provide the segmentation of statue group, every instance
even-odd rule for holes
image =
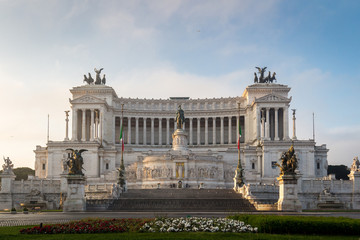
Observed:
[[[9,157],[6,158],[4,157],[3,156],[4,162],[3,166],[2,164],[3,170],[3,172],[6,173],[11,173],[14,166],[12,163],[12,162]]]
[[[79,150],[69,149],[71,148],[65,150],[71,150],[71,155],[67,161],[66,163],[68,167],[69,171],[69,175],[84,175],[82,171],[83,167],[82,166],[84,162],[83,159],[82,155],[81,157],[82,152],[87,151],[88,150],[83,149]]]
[[[280,159],[280,164],[276,164],[279,168],[280,166],[280,175],[292,175],[296,174],[295,171],[296,170],[298,166],[298,162],[293,145],[292,144],[288,151],[283,153],[281,158]]]
[[[85,82],[89,84],[90,85],[94,84],[97,85],[102,85],[100,84],[105,85],[106,83],[105,73],[102,78],[100,76],[101,72],[103,69],[104,68],[100,68],[100,70],[98,70],[95,68],[94,67],[95,74],[96,72],[96,76],[95,81],[92,77],[90,73],[88,73],[88,78],[84,73],[84,78],[83,82]]]
[[[276,75],[275,71],[271,77],[271,73],[269,70],[267,78],[266,76],[265,78],[265,72],[267,68],[267,67],[262,68],[258,67],[254,67],[257,69],[258,69],[258,73],[260,77],[257,76],[256,72],[254,72],[254,83],[272,83],[277,80],[275,76]]]

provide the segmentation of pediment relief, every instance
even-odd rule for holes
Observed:
[[[285,97],[273,94],[269,94],[267,95],[266,95],[262,97],[255,99],[255,102],[289,102],[291,101],[291,97],[290,99]]]
[[[86,95],[82,96],[76,99],[71,100],[70,98],[70,101],[72,104],[77,103],[103,103],[101,104],[105,103],[105,100],[94,97],[94,96],[93,96]]]

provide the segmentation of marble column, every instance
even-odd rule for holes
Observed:
[[[221,126],[220,129],[220,144],[224,144],[224,117],[220,117]]]
[[[158,145],[162,145],[162,118],[160,118],[158,119],[159,123],[159,134],[158,141]]]
[[[170,143],[170,119],[168,118],[166,118],[166,145],[169,145]]]
[[[208,145],[208,119],[206,116],[205,121],[205,145]]]
[[[131,143],[131,117],[128,117],[128,129],[127,144],[130,145]]]
[[[151,145],[154,145],[154,118],[151,118]]]
[[[265,131],[265,139],[268,140],[270,139],[270,119],[269,115],[270,109],[268,108],[266,108],[266,116]]]
[[[95,110],[95,139],[98,139],[99,137],[99,111],[97,110]]]
[[[264,110],[262,110],[261,125],[261,139],[263,140],[265,136],[265,114]]]
[[[147,144],[146,131],[146,118],[143,118],[143,145],[146,145]]]
[[[189,145],[193,145],[193,118],[189,118]]]
[[[103,120],[104,122],[103,118],[103,114],[102,111],[99,111],[99,137],[102,145],[103,135]]]
[[[200,129],[200,118],[197,118],[197,145],[200,145],[200,138],[201,140],[200,136],[200,132],[201,134]]]
[[[90,131],[90,141],[93,141],[94,139],[94,109],[91,109],[91,116]]]
[[[86,141],[86,109],[82,109],[82,136],[81,141]]]
[[[216,145],[216,117],[213,117],[213,145]]]
[[[74,109],[73,107],[72,116],[72,139],[70,140],[75,141],[79,140],[78,139],[77,126],[78,128],[78,109]]]
[[[138,145],[139,145],[139,117],[136,117],[135,120],[135,144]]]
[[[262,125],[261,120],[261,110],[258,106],[256,109],[256,136],[258,140],[261,138],[261,130],[262,132],[261,126],[262,128],[261,123]]]
[[[120,118],[115,116],[114,116],[112,120],[112,127],[113,131],[112,132],[112,137],[115,144],[117,139],[116,134],[117,131],[116,126],[116,122],[117,118]],[[120,125],[119,132],[120,132],[121,127]]]
[[[274,111],[275,117],[275,136],[274,140],[277,141],[279,140],[279,134],[278,136],[279,128],[278,113],[278,109],[280,108],[275,108],[275,113]]]
[[[231,123],[232,118],[230,115],[228,118],[228,144],[231,144],[232,142],[232,121]]]
[[[240,117],[239,116],[235,117],[237,118],[236,123],[236,127],[237,125],[236,130],[236,137],[237,135],[236,141],[238,141],[239,137],[239,129],[238,131],[239,127],[240,121],[239,123]]]
[[[289,131],[288,120],[288,106],[285,106],[283,110],[284,110],[283,113],[283,121],[284,125],[283,123],[284,127],[283,125],[284,131],[283,129],[284,136],[284,140],[289,140],[289,134],[288,129]]]
[[[64,141],[68,141],[69,139],[68,131],[69,127],[68,125],[69,121],[69,117],[68,119],[69,115],[69,111],[65,111],[66,116],[65,120],[66,124],[65,135]]]

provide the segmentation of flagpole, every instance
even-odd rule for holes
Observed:
[[[241,129],[240,122],[240,101],[238,104],[239,120],[239,127],[238,132],[239,130],[239,137],[238,142],[239,140],[238,147],[238,164],[237,168],[242,169],[241,163],[240,148],[240,139],[241,137],[240,132],[239,128],[240,130]]]
[[[123,159],[124,147],[124,145],[122,133],[123,127],[123,108],[124,104],[121,104],[121,119],[120,123],[121,127],[120,134],[121,154],[121,158],[120,169],[118,169],[119,173],[119,175],[118,184],[119,184],[122,191],[123,192],[125,192],[126,191],[125,174],[124,157]]]
[[[315,128],[314,115],[314,111],[313,113],[313,140],[315,143]]]
[[[48,113],[48,117],[47,121],[48,119],[47,124],[47,144],[49,141],[49,115]]]
[[[235,172],[234,185],[234,190],[237,191],[238,191],[238,189],[244,185],[243,174],[243,170],[241,162],[240,145],[241,132],[240,117],[240,101],[238,104],[238,132],[238,162],[237,167]]]
[[[240,147],[240,141],[241,135],[240,137],[240,132],[237,134],[239,134],[238,141],[238,168],[240,169],[242,168],[241,163]],[[239,119],[238,126],[239,124],[238,128],[240,129],[240,101],[238,104],[238,115]]]
[[[121,163],[120,167],[122,168],[124,167],[123,154],[123,138],[121,135],[122,140],[121,138]],[[123,108],[124,104],[121,104],[121,116],[122,114],[121,119],[121,132],[122,134],[123,124]]]

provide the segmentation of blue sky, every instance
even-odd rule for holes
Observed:
[[[292,89],[290,94],[293,98],[291,108],[297,108],[297,134],[299,139],[312,139],[312,113],[315,112],[316,137],[317,144],[326,144],[330,150],[328,157],[329,164],[351,164],[354,157],[359,155],[360,133],[358,102],[360,87],[359,39],[360,35],[360,1],[251,1],[200,1],[82,1],[24,1],[0,0],[0,96],[2,112],[0,119],[0,154],[11,157],[16,167],[25,166],[34,167],[34,150],[36,145],[46,145],[47,114],[50,114],[50,140],[63,140],[65,133],[64,110],[70,110],[68,89],[82,84],[83,74],[93,71],[94,67],[103,67],[109,85],[115,89],[120,97],[167,98],[171,96],[188,96],[193,98],[241,96],[246,86],[252,84],[255,66],[267,66],[269,70],[277,73],[278,83],[289,85]]]

